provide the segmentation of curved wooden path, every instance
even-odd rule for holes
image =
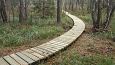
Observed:
[[[34,65],[40,61],[47,58],[47,57],[51,56],[57,52],[65,48],[71,44],[73,42],[81,35],[85,28],[85,25],[82,20],[81,20],[75,16],[68,13],[69,12],[64,12],[66,15],[73,19],[74,23],[74,26],[69,31],[62,35],[48,42],[36,47],[32,48],[19,52],[18,52],[14,54],[8,55],[1,58],[0,59],[0,65]]]

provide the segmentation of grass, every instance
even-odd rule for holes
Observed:
[[[113,32],[115,32],[115,21],[114,23],[115,19],[115,14],[111,21],[111,27]]]
[[[3,24],[0,25],[0,48],[11,47],[19,46],[25,44],[30,44],[27,42],[31,42],[33,40],[37,40],[37,39],[41,40],[45,39],[49,38],[47,39],[52,38],[58,36],[68,30],[70,26],[71,28],[72,24],[72,20],[66,16],[64,15],[63,14],[62,21],[62,25],[60,26],[56,26],[55,22],[55,18],[39,19],[33,19],[32,23],[31,21],[29,21],[23,24],[19,24],[19,22],[15,22],[14,24],[14,22]]]
[[[82,56],[82,55],[77,54],[77,52],[74,52],[72,51],[73,53],[70,54],[70,55],[65,54],[65,53],[69,53],[69,52],[66,52],[60,57],[59,58],[57,58],[57,60],[53,62],[52,60],[51,64],[50,63],[43,63],[38,65],[115,65],[115,63],[114,60],[111,57],[102,56],[102,55],[94,55],[94,56]],[[63,56],[63,57],[62,56]],[[68,57],[68,58],[67,58]]]
[[[115,56],[113,55],[112,57],[110,52],[110,55],[107,55],[107,57],[105,53],[105,55],[96,53],[97,54],[92,53],[88,55],[87,56],[87,52],[85,55],[85,52],[82,56],[82,54],[79,54],[79,52],[77,52],[78,49],[74,47],[73,46],[77,46],[76,45],[72,45],[72,46],[73,47],[69,47],[71,48],[65,50],[65,51],[60,52],[59,54],[54,57],[50,58],[51,59],[45,62],[43,62],[40,64],[37,65],[115,65]],[[86,50],[85,47],[84,49]],[[79,51],[82,52],[84,51]],[[78,45],[77,47],[79,47]]]

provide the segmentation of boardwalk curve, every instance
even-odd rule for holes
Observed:
[[[46,59],[46,58],[51,56],[57,52],[69,46],[73,42],[81,35],[85,28],[85,25],[82,20],[81,20],[75,16],[70,14],[69,13],[64,11],[65,14],[71,18],[72,18],[72,19],[74,23],[73,27],[67,32],[60,36],[48,42],[36,47],[32,48],[19,52],[9,55],[5,56],[0,58],[0,65],[34,65],[38,62],[44,59]]]

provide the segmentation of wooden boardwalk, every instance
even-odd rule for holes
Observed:
[[[32,48],[19,52],[9,55],[5,56],[1,58],[0,59],[0,65],[34,65],[42,60],[47,58],[47,57],[51,56],[57,52],[63,49],[68,46],[73,42],[81,35],[85,28],[85,25],[82,20],[81,20],[75,16],[70,14],[67,12],[65,12],[66,15],[73,19],[74,23],[74,26],[69,31],[62,35],[48,42],[36,47]]]

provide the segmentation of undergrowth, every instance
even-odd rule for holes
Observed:
[[[84,36],[84,35],[79,38],[81,39],[79,39],[68,48],[64,51],[61,52],[57,55],[46,61],[41,63],[42,64],[37,64],[40,65],[115,65],[115,59],[114,50],[114,46],[112,44],[113,42],[108,41],[108,39],[106,38],[110,38],[114,36],[112,35],[115,35],[115,32],[114,34],[113,30],[109,32],[99,32],[95,33],[89,32],[87,29],[86,32],[83,33],[88,36]],[[73,12],[71,13],[77,16],[83,20],[86,24],[87,25],[91,24],[91,16],[88,14],[78,15],[82,13],[78,12],[75,13]],[[103,51],[107,51],[108,48],[109,55],[107,52],[103,52]],[[106,39],[107,41],[105,41]],[[90,51],[91,50],[93,51]]]
[[[17,46],[25,44],[30,44],[26,42],[28,42],[34,40],[41,39],[39,40],[50,38],[57,36],[58,36],[69,29],[72,25],[72,23],[71,19],[64,15],[63,14],[62,21],[62,25],[58,26],[57,27],[56,22],[55,20],[57,19],[53,18],[41,19],[42,18],[37,19],[33,19],[32,22],[28,20],[26,23],[22,24],[18,23],[20,22],[14,22],[16,23],[12,22],[4,24],[1,24],[0,27],[0,48],[8,47],[13,46]]]
[[[111,21],[110,27],[110,31],[104,32],[98,32],[93,34],[93,35],[98,36],[104,38],[110,39],[115,38],[115,21],[114,23],[115,19],[115,16],[114,16]],[[84,21],[85,24],[86,22],[86,26],[88,23],[88,25],[92,25],[93,24],[91,14],[86,11],[80,11],[74,12],[70,11],[71,13],[77,16]]]

